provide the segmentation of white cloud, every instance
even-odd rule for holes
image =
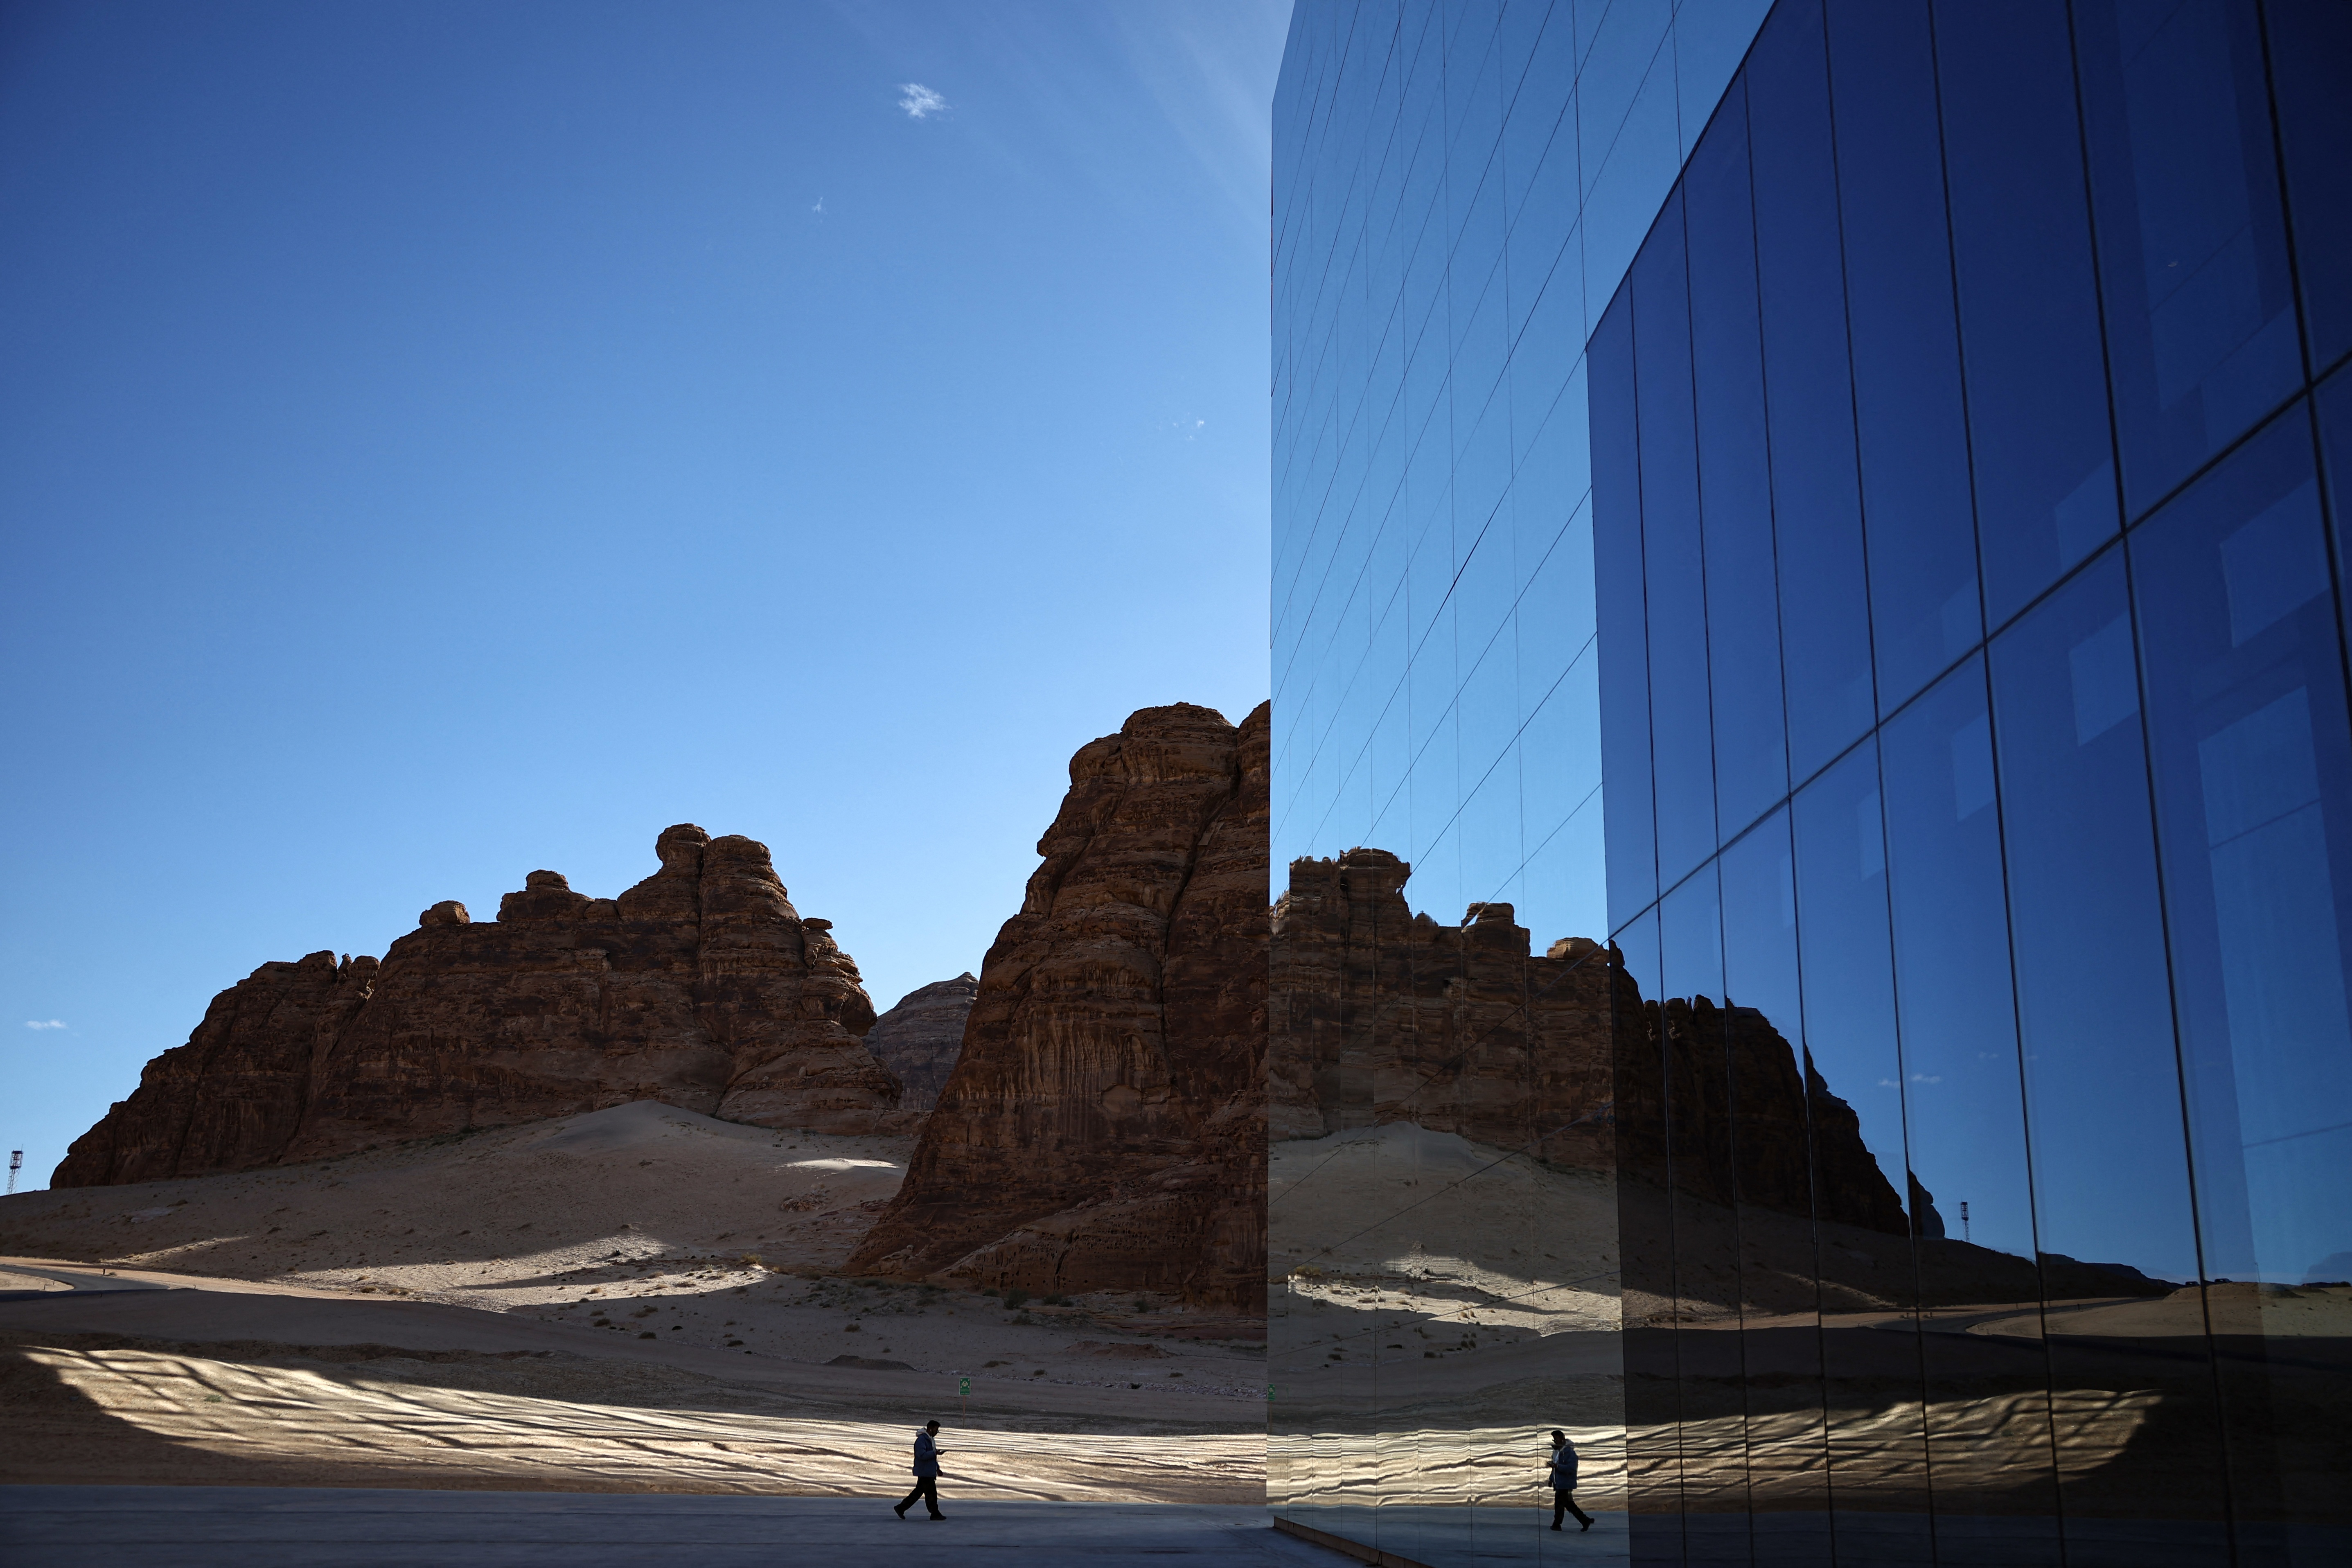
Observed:
[[[26,1020],[25,1027],[37,1030],[63,1029],[68,1026],[63,1021],[55,1019],[47,1020]]]
[[[900,83],[901,97],[898,105],[912,119],[920,121],[933,114],[945,111],[950,106],[940,94],[920,83]]]

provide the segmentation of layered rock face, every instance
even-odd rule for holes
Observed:
[[[1172,1291],[1206,1306],[1264,1310],[1265,1094],[1268,921],[1267,708],[1263,704],[1236,727],[1204,707],[1146,709],[1073,757],[1069,795],[1037,848],[1045,860],[985,959],[957,1065],[928,1120],[903,1187],[847,1267],[853,1273],[940,1276],[1039,1291],[1142,1289]]]
[[[188,1043],[151,1061],[137,1090],[73,1144],[51,1184],[99,1186],[323,1158],[383,1142],[565,1115],[648,1098],[732,1121],[842,1133],[900,1130],[911,1120],[897,1109],[898,1084],[859,1042],[875,1019],[856,965],[831,937],[828,921],[798,915],[760,842],[680,824],[659,835],[660,870],[615,899],[590,899],[553,871],[532,871],[524,889],[505,896],[495,922],[474,922],[457,902],[436,904],[379,960],[322,953],[266,965],[216,997]]]
[[[1273,1004],[1268,1063],[1270,1134],[1276,1139],[1321,1137],[1337,1131],[1402,1121],[1502,1149],[1528,1150],[1555,1163],[1605,1169],[1611,1162],[1612,990],[1622,976],[1605,949],[1585,939],[1563,939],[1538,958],[1507,903],[1474,904],[1462,925],[1446,925],[1410,910],[1403,892],[1412,868],[1387,850],[1358,847],[1334,859],[1297,860],[1272,919]]]
[[[878,1019],[864,1039],[869,1052],[898,1079],[903,1089],[898,1106],[904,1110],[928,1111],[934,1106],[960,1053],[966,1021],[979,988],[979,981],[969,971],[951,980],[933,983],[908,994]]]

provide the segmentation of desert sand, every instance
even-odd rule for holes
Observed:
[[[965,1290],[834,1276],[902,1176],[910,1141],[771,1132],[641,1102],[581,1116],[386,1149],[309,1165],[156,1184],[32,1193],[0,1201],[0,1374],[19,1420],[0,1439],[0,1481],[187,1481],[824,1492],[896,1485],[913,1426],[935,1415],[960,1435],[967,1490],[1003,1497],[1156,1496],[1170,1500],[1257,1500],[1263,1463],[1263,1347],[1256,1323],[1186,1312],[1175,1300],[1128,1295],[1014,1302]]]

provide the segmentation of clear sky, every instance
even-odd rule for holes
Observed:
[[[1095,4],[280,3],[13,3],[0,9],[0,567],[7,788],[0,866],[0,1142],[25,1150],[26,1186],[230,985],[265,960],[383,950],[442,898],[485,917],[537,867],[604,897],[652,872],[654,835],[677,820],[765,840],[801,912],[831,918],[878,1005],[970,967],[1016,905],[1076,747],[1144,705],[1191,700],[1240,718],[1266,690],[1268,110],[1288,0]]]

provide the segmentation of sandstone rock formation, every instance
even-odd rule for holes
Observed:
[[[1172,1291],[1208,1306],[1263,1310],[1265,1242],[1264,1056],[1266,1038],[1268,709],[1263,704],[1236,727],[1205,708],[1183,704],[1141,710],[1073,757],[1069,795],[1038,847],[1045,859],[984,961],[959,1062],[928,1120],[904,1184],[848,1266],[853,1272],[960,1279],[1037,1291],[1142,1289]]]
[[[898,1131],[911,1119],[896,1110],[898,1083],[859,1043],[875,1018],[856,969],[821,920],[803,920],[790,902],[761,843],[681,824],[659,835],[660,870],[614,899],[590,899],[553,871],[532,871],[523,889],[505,896],[495,922],[474,922],[456,901],[436,904],[379,960],[314,953],[296,963],[269,963],[216,997],[188,1043],[152,1060],[137,1090],[73,1144],[51,1181],[55,1186],[116,1184],[315,1159],[376,1143],[574,1113],[649,1098],[735,1121],[835,1132]]]
[[[966,1020],[979,988],[979,981],[969,971],[951,980],[932,983],[908,994],[877,1021],[864,1039],[869,1052],[899,1079],[903,1090],[898,1103],[901,1110],[929,1111],[935,1104],[961,1051]]]
[[[1508,903],[1475,904],[1458,927],[1411,911],[1403,893],[1412,868],[1387,850],[1357,847],[1336,858],[1297,860],[1272,918],[1273,1018],[1267,1050],[1271,1137],[1318,1138],[1338,1131],[1402,1120],[1498,1148],[1530,1151],[1556,1164],[1604,1168],[1611,1163],[1612,989],[1620,974],[1598,943],[1569,938],[1538,958]]]

